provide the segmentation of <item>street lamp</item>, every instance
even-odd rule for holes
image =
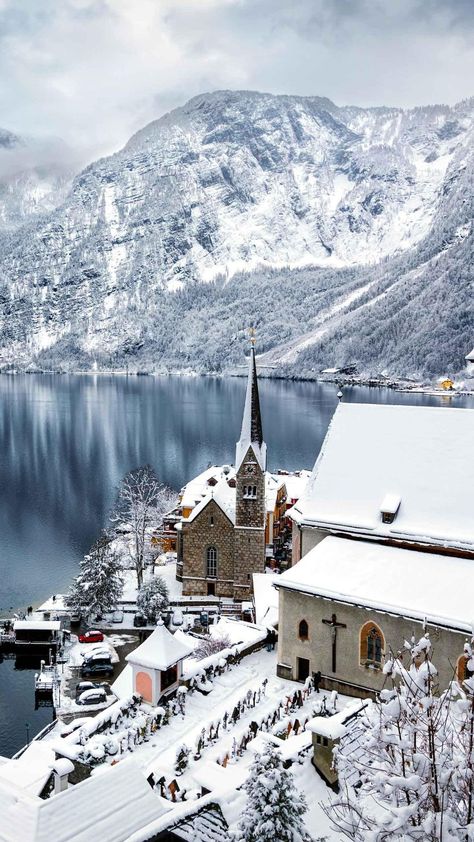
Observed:
[[[26,728],[26,732],[27,748],[29,745],[29,729],[30,725],[27,721],[25,724]]]

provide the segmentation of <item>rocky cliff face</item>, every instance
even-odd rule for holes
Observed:
[[[263,345],[274,349],[273,364],[293,366],[313,352],[312,365],[327,362],[321,356],[318,330],[326,323],[326,337],[350,324],[362,305],[391,299],[395,275],[413,262],[423,262],[422,244],[431,242],[436,255],[450,237],[454,250],[473,235],[459,206],[472,174],[473,102],[411,110],[339,108],[326,99],[277,96],[245,92],[219,92],[198,97],[137,133],[120,153],[90,165],[76,179],[61,205],[38,221],[23,224],[9,236],[0,259],[3,311],[3,361],[62,360],[71,364],[122,364],[126,360],[141,360],[151,367],[182,365],[214,367],[231,362],[239,347],[228,340],[259,311]],[[290,309],[306,297],[308,306],[296,323]],[[275,322],[275,304],[280,308],[280,330]]]

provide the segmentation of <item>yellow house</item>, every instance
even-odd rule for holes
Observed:
[[[449,391],[453,389],[454,385],[454,381],[453,381],[449,378],[444,378],[439,384],[440,388],[446,391]]]

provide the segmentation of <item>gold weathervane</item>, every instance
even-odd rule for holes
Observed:
[[[254,328],[252,326],[249,330],[250,342],[252,347],[255,347],[256,341],[256,332]]]

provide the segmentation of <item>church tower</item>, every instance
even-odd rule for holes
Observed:
[[[255,355],[255,338],[252,332],[247,388],[240,438],[236,446],[236,506],[234,572],[234,599],[247,599],[252,591],[252,573],[265,571],[265,521],[266,515],[265,496],[266,446],[263,438]]]

